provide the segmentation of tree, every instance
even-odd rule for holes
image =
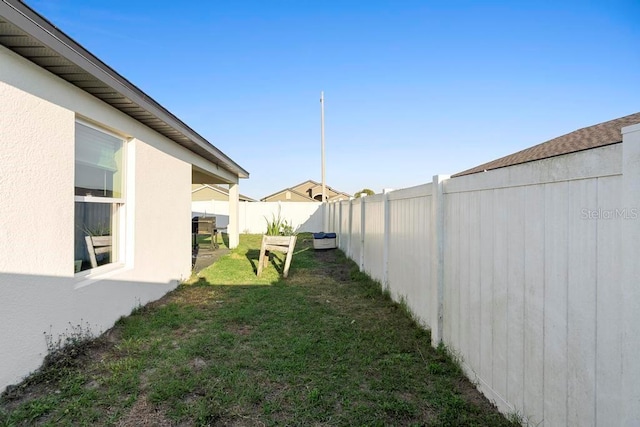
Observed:
[[[359,191],[355,194],[355,198],[357,198],[361,197],[363,193],[367,195],[367,196],[371,196],[375,194],[376,193],[372,190],[367,188],[365,188]]]

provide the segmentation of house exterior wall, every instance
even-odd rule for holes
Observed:
[[[0,219],[0,295],[2,319],[0,328],[0,391],[40,366],[46,352],[45,333],[54,338],[82,329],[97,334],[111,327],[119,317],[129,314],[133,308],[159,298],[191,274],[190,202],[193,164],[204,170],[216,169],[199,157],[84,92],[0,46]],[[126,189],[123,221],[119,226],[124,229],[124,259],[118,264],[82,277],[74,274],[74,135],[77,116],[130,138],[126,145]],[[222,171],[223,179],[237,179]]]
[[[135,273],[133,277],[137,280],[160,282],[171,280],[187,279],[191,272],[191,212],[190,208],[191,198],[190,188],[191,182],[191,165],[166,154],[154,147],[139,140],[135,140],[135,205],[134,209],[135,221],[134,229],[135,255],[133,266]]]
[[[640,124],[623,129],[623,143],[442,181],[442,194],[436,195],[436,180],[424,186],[390,192],[384,213],[387,217],[383,239],[379,237],[381,225],[379,195],[361,204],[353,201],[336,203],[329,222],[340,235],[340,248],[390,290],[396,300],[405,300],[420,322],[431,328],[435,346],[440,338],[459,359],[466,373],[503,413],[520,413],[531,425],[640,425],[640,364],[636,361],[640,350],[640,293],[638,289],[640,241]],[[439,210],[433,203],[440,203],[442,225],[433,219]],[[368,265],[379,263],[382,255],[382,273]],[[442,241],[442,254],[435,250],[438,239]]]
[[[344,194],[338,194],[338,195],[330,197],[328,199],[329,202],[333,202],[337,201],[348,200],[352,197],[351,196]]]
[[[322,192],[322,185],[310,180],[266,197],[260,200],[269,202],[276,201],[298,201],[313,202],[316,196],[320,195]],[[340,193],[333,190],[327,186],[326,191],[327,200],[346,200],[350,198],[350,196],[344,193]]]
[[[196,191],[192,193],[192,201],[209,201],[213,200],[218,201],[224,201],[228,202],[228,196],[212,189],[207,187],[203,187],[199,186],[194,186]]]
[[[74,113],[28,94],[0,81],[0,102],[2,107],[0,117],[0,200],[0,272],[65,275],[72,267],[68,257],[73,257],[73,233],[67,233],[57,224],[74,221],[74,163],[65,160],[74,158]],[[58,248],[54,251],[45,250],[41,248]]]
[[[225,193],[226,190],[216,191],[218,190],[199,184],[192,184],[192,202],[223,202],[227,203],[229,200],[228,194]],[[251,202],[256,201],[239,193],[239,201],[241,202],[246,201]]]
[[[265,199],[266,202],[279,202],[277,201],[286,202],[309,202],[313,203],[313,201],[308,199],[301,195],[294,192],[287,191],[283,191]],[[287,193],[289,193],[289,197],[287,197]]]
[[[304,194],[314,199],[317,195],[322,194],[322,185],[311,182],[307,182],[292,188],[294,190]],[[339,193],[333,190],[328,187],[325,187],[326,197],[331,198],[342,195],[342,193]]]
[[[314,187],[318,187],[316,186],[318,185],[311,182],[306,182],[293,187],[292,188],[292,189],[298,192],[306,195],[311,198],[312,198],[313,190]]]

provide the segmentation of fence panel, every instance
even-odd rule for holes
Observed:
[[[336,207],[337,207],[336,203],[330,203],[325,205],[327,210],[328,219],[327,223],[328,227],[328,229],[323,231],[330,232],[335,232],[336,226],[335,219],[336,221]]]
[[[384,207],[384,195],[380,194],[375,196],[368,196],[362,199],[362,201],[365,211],[364,215],[365,221],[364,227],[366,235],[364,241],[364,271],[376,280],[382,283],[384,279],[384,271],[385,267],[383,258],[384,254],[384,222],[385,218]]]
[[[623,249],[620,243],[623,237],[622,220],[597,220],[597,229],[596,320],[596,342],[595,387],[597,391],[595,408],[597,408],[596,424],[606,426],[620,417],[620,405],[623,400],[620,385],[623,381],[623,372],[620,365],[620,356],[623,352],[623,333],[620,327],[622,323],[621,303],[625,298],[622,286],[622,272],[620,267],[623,256]],[[603,212],[622,205],[621,191],[622,180],[619,176],[598,179],[596,212]]]
[[[339,211],[340,222],[339,237],[339,246],[342,251],[348,254],[349,250],[350,240],[351,208],[351,201],[338,202],[340,206]]]
[[[611,319],[620,319],[614,308],[613,299],[621,303],[617,277],[620,273],[613,259],[620,250],[614,242],[621,242],[620,221],[589,220],[582,217],[584,210],[620,205],[620,175],[598,176],[597,170],[590,171],[592,177],[577,172],[573,179],[565,168],[576,158],[563,158],[544,163],[512,167],[510,171],[490,173],[451,179],[445,184],[445,252],[444,341],[462,360],[467,374],[478,382],[479,388],[505,412],[519,411],[534,424],[544,421],[544,425],[587,425],[604,424],[605,417],[598,422],[600,406],[608,415],[607,421],[618,419],[612,408],[616,405],[610,394],[621,379],[610,361],[613,347],[621,343],[610,334],[620,335]],[[597,151],[578,154],[589,164],[597,164]],[[563,171],[564,176],[550,174],[547,170]],[[615,166],[604,164],[602,168],[615,171]],[[601,383],[608,391],[599,393]],[[609,374],[600,376],[599,369],[603,369]],[[599,274],[607,270],[613,275]]]
[[[239,217],[239,229],[241,233],[256,234],[263,234],[266,230],[266,221],[278,216],[292,224],[295,230],[299,232],[318,232],[323,230],[323,207],[321,202],[240,202]],[[227,226],[229,221],[229,203],[225,201],[197,201],[192,203],[192,215],[202,215],[215,216],[218,225],[222,228]]]
[[[422,324],[430,327],[430,315],[435,306],[435,301],[430,301],[431,289],[431,250],[434,236],[431,230],[431,184],[389,192],[389,210],[388,287],[395,300],[404,299],[408,306]]]
[[[227,227],[229,220],[229,205],[228,201],[211,200],[209,201],[192,201],[191,206],[192,216],[216,216],[216,224],[221,227]]]
[[[524,261],[524,322],[523,326],[524,344],[524,370],[526,375],[523,379],[523,408],[522,413],[533,414],[543,414],[544,402],[544,319],[544,293],[545,223],[543,219],[545,215],[545,185],[533,185],[525,187],[524,196],[525,205],[524,212],[524,242],[525,246]],[[536,422],[540,421],[543,417],[536,415]]]
[[[437,299],[442,298],[442,340],[460,358],[465,372],[503,412],[518,412],[534,425],[618,425],[625,416],[619,411],[629,405],[619,392],[626,380],[620,362],[626,348],[620,325],[628,314],[619,310],[625,303],[621,266],[623,233],[636,211],[621,204],[624,197],[621,170],[622,146],[612,146],[468,176],[444,180],[442,195],[436,196],[445,212],[440,230],[432,217],[437,210],[432,183],[340,204],[330,215],[334,228],[339,230],[342,249],[372,277],[386,284],[395,300],[404,300],[420,322],[429,327],[431,319],[437,319]],[[439,237],[443,243],[443,258],[439,260],[434,250]],[[442,279],[433,273],[441,261],[444,266]],[[627,209],[628,218],[620,217],[615,208]]]
[[[362,250],[361,219],[362,199],[353,199],[351,207],[351,228],[348,251],[348,256],[358,264],[360,264]]]

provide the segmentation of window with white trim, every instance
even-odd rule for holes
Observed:
[[[124,201],[124,157],[125,139],[91,124],[77,121],[75,129],[75,230],[74,248],[76,273],[119,261],[121,257],[120,250],[120,227]]]

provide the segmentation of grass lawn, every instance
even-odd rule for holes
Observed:
[[[194,426],[219,425],[242,426],[282,425],[303,426],[423,426],[516,426],[500,415],[490,403],[478,393],[444,351],[431,348],[428,333],[416,325],[403,307],[394,303],[350,261],[339,251],[314,252],[310,236],[302,234],[298,239],[288,279],[281,279],[278,271],[285,256],[279,255],[258,279],[255,275],[261,236],[241,235],[240,246],[162,299],[137,310],[96,340],[84,341],[79,330],[75,341],[22,384],[11,388],[0,397],[0,425],[43,425]]]

